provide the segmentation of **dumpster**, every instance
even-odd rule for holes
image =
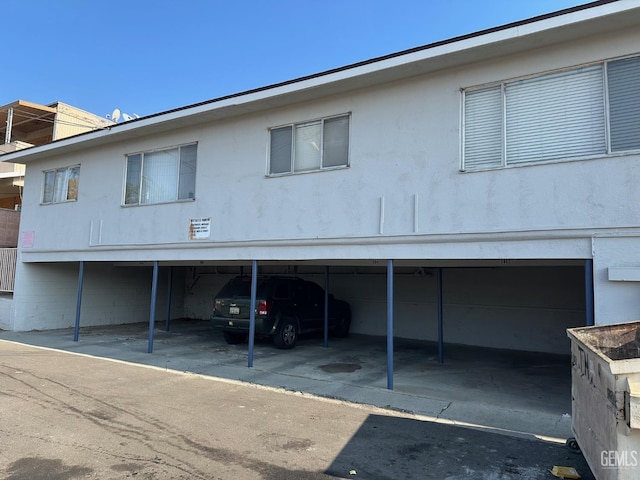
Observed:
[[[600,480],[640,480],[640,321],[627,323],[567,329],[567,333],[571,341],[572,373],[572,431],[576,438],[567,441],[569,446],[579,447],[596,478]]]

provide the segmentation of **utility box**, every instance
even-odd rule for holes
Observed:
[[[572,428],[576,441],[597,480],[640,480],[640,321],[628,323],[567,329],[571,342],[572,364]]]

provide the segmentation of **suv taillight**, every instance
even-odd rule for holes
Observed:
[[[257,314],[260,315],[268,315],[271,308],[271,303],[270,301],[260,300],[259,302],[258,300],[257,310]]]

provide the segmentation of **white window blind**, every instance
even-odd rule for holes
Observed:
[[[500,85],[491,88],[465,92],[465,104],[464,156],[466,169],[474,169],[498,167],[503,165],[502,145],[503,125],[503,99]]]
[[[192,144],[169,149],[127,155],[126,179],[124,205],[150,204],[176,201],[195,198],[195,190],[197,159],[197,144]]]
[[[612,152],[640,149],[640,57],[625,59],[607,62],[607,77],[609,100],[610,137]]]
[[[506,156],[507,164],[518,164],[588,156],[606,153],[602,65],[589,67],[510,83],[505,86],[506,112]]]

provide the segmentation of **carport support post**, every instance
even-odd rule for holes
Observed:
[[[329,307],[329,266],[325,266],[325,281],[324,288],[325,286],[324,305],[324,347],[327,348],[328,346],[328,329]]]
[[[73,340],[77,343],[79,337],[80,315],[81,310],[82,290],[83,286],[84,268],[84,261],[80,261],[79,265],[78,288],[77,297],[76,316],[75,321],[74,336]]]
[[[443,291],[442,268],[440,267],[436,269],[437,275],[437,292],[438,300],[437,298],[438,314],[438,353],[439,363],[444,363],[443,326]]]
[[[170,266],[168,276],[168,297],[167,302],[166,331],[170,331],[170,318],[171,310],[172,290],[173,268],[173,266]]]
[[[248,368],[252,368],[253,366],[254,343],[255,331],[255,317],[256,301],[257,279],[257,260],[252,260],[251,295],[250,308],[249,331],[249,335],[248,342],[249,346],[248,359]]]
[[[149,328],[148,353],[152,353],[153,349],[153,339],[155,324],[155,311],[157,292],[158,274],[159,262],[154,260],[153,267],[153,278],[152,282],[151,303],[150,307]]]
[[[387,387],[389,390],[393,390],[393,260],[388,260],[387,263]]]
[[[585,270],[585,315],[586,317],[585,322],[586,326],[591,326],[595,325],[594,314],[594,297],[593,274],[593,259],[587,259],[584,266]]]

